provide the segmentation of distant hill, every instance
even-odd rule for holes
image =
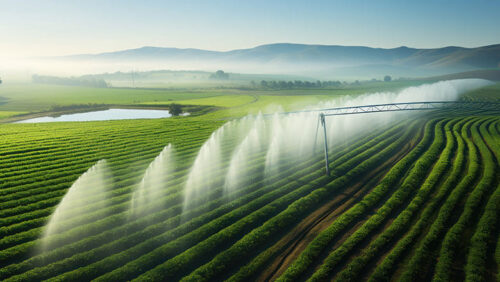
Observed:
[[[387,49],[358,46],[316,45],[280,43],[258,46],[253,48],[227,51],[211,51],[196,49],[188,49],[153,47],[145,47],[115,52],[58,57],[57,60],[79,61],[95,63],[106,63],[133,64],[152,69],[189,69],[206,70],[225,69],[235,72],[284,72],[310,75],[325,74],[351,76],[355,77],[358,73],[364,76],[377,75],[385,73],[395,76],[414,76],[435,75],[484,69],[494,69],[500,67],[500,44],[474,48],[452,47],[429,49],[420,49],[405,47]]]
[[[450,74],[426,78],[426,79],[439,80],[465,79],[470,78],[477,78],[484,79],[492,81],[500,81],[500,69],[496,70],[482,70],[472,71],[457,73]]]

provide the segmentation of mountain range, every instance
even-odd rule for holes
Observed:
[[[107,64],[136,65],[143,69],[187,69],[210,70],[222,69],[241,72],[259,72],[325,75],[336,75],[366,77],[384,74],[391,74],[397,76],[415,76],[438,75],[456,72],[484,69],[500,69],[500,44],[473,48],[456,47],[452,46],[432,49],[422,49],[403,47],[387,49],[358,46],[314,45],[283,43],[278,43],[258,46],[253,48],[225,51],[212,51],[197,49],[189,49],[154,47],[146,47],[106,53],[77,55],[58,57],[58,60]]]

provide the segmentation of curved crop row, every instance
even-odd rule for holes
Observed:
[[[462,127],[461,134],[466,143],[468,150],[468,166],[466,176],[461,180],[441,207],[437,216],[421,243],[416,246],[416,251],[406,266],[401,279],[411,280],[422,279],[421,275],[425,275],[421,270],[423,265],[431,261],[430,259],[433,255],[435,248],[440,242],[440,238],[446,230],[446,227],[458,203],[465,195],[470,186],[475,180],[479,172],[479,160],[477,156],[476,148],[469,136],[468,132],[475,119],[469,121]]]
[[[376,228],[381,225],[388,216],[396,209],[403,204],[406,199],[411,193],[419,188],[423,180],[438,157],[444,143],[443,128],[443,120],[436,124],[434,131],[434,140],[429,148],[416,162],[413,168],[404,180],[400,188],[393,192],[389,199],[352,235],[341,245],[328,255],[319,269],[313,275],[310,279],[312,281],[320,281],[325,279],[332,274],[332,270],[340,261],[351,250],[362,240],[367,236]],[[432,188],[432,185],[426,189]]]
[[[278,280],[283,281],[293,281],[299,279],[308,268],[318,259],[325,247],[341,233],[344,229],[361,216],[365,214],[368,209],[376,205],[399,179],[403,176],[406,171],[413,163],[427,148],[432,143],[434,128],[436,121],[426,123],[423,140],[406,156],[391,169],[378,186],[374,188],[372,192],[364,197],[362,201],[357,204],[339,217],[333,224],[318,235],[307,247],[300,255],[288,268]]]
[[[466,121],[465,119],[460,119],[462,120],[453,126],[453,133],[457,143],[457,152],[452,165],[452,171],[440,188],[438,193],[431,199],[425,208],[416,224],[411,229],[395,246],[384,259],[376,268],[368,280],[373,281],[384,281],[389,280],[396,266],[400,261],[402,257],[415,242],[422,233],[425,227],[430,225],[433,215],[438,208],[440,204],[461,179],[463,171],[465,167],[463,164],[464,160],[465,146],[463,139],[459,131]]]
[[[270,219],[261,226],[253,230],[247,235],[242,238],[228,249],[218,254],[208,263],[202,266],[185,278],[189,280],[203,280],[214,279],[224,273],[225,269],[243,262],[248,259],[248,253],[252,250],[256,250],[264,244],[269,243],[269,240],[281,232],[285,228],[289,227],[324,200],[337,193],[348,183],[358,176],[376,166],[381,160],[386,158],[390,155],[399,147],[400,143],[406,140],[411,131],[407,129],[404,137],[399,139],[401,141],[392,143],[376,154],[359,165],[353,168],[331,182],[323,184],[324,186],[315,190],[308,195],[290,204],[286,209]],[[139,280],[144,279],[149,280],[153,279],[157,280],[168,279],[183,274],[173,272],[173,267],[177,265],[182,260],[187,259],[194,255],[203,256],[203,251],[198,251],[192,248],[190,253],[185,253],[147,272],[137,278]],[[273,209],[274,207],[270,205],[266,209]]]
[[[276,249],[274,244],[272,247],[268,248],[255,257],[252,261],[247,264],[239,269],[236,273],[229,278],[228,281],[247,281],[253,279],[257,274],[268,266],[270,262],[278,253],[284,250]],[[419,129],[413,137],[411,142],[405,142],[408,143],[417,143],[421,136]],[[403,156],[407,153],[403,151],[398,152]],[[387,169],[391,169],[390,168],[389,164]],[[372,188],[370,183],[370,187],[366,187],[367,189],[371,187]],[[411,147],[407,149],[411,151]],[[354,202],[352,205],[356,204]],[[335,197],[331,199],[335,199]]]
[[[495,178],[495,165],[491,153],[486,146],[480,137],[478,130],[479,125],[485,121],[479,119],[471,128],[472,137],[479,150],[484,166],[483,173],[480,180],[468,197],[463,211],[459,219],[451,228],[447,233],[442,244],[438,262],[437,262],[434,279],[445,281],[449,280],[451,277],[451,265],[457,252],[462,236],[464,230],[472,224],[473,217],[483,201],[488,198],[489,191]]]
[[[373,131],[352,143],[332,146],[331,177],[324,176],[324,160],[319,147],[312,157],[297,163],[293,153],[283,147],[275,173],[266,175],[266,145],[248,157],[237,188],[228,192],[224,187],[228,167],[241,138],[225,138],[220,145],[221,159],[200,199],[186,209],[183,202],[185,185],[194,159],[203,141],[223,120],[212,122],[198,118],[186,119],[179,123],[168,121],[110,122],[83,124],[81,130],[66,124],[14,126],[6,124],[0,145],[0,281],[129,281],[211,281],[215,280],[248,281],[263,274],[276,276],[285,271],[277,280],[283,281],[335,279],[341,281],[367,279],[377,281],[441,279],[491,280],[495,274],[494,263],[500,264],[498,229],[500,180],[499,167],[500,121],[494,112],[448,110],[444,112],[429,112],[425,117],[401,122],[385,130]],[[43,242],[56,243],[51,251],[37,252],[43,226],[74,180],[97,160],[107,158],[113,180],[106,200],[90,191],[84,208],[67,212],[69,218],[60,222],[65,231],[45,238]],[[151,199],[146,214],[130,217],[130,201],[145,169],[165,143],[172,143],[176,149],[176,168],[162,184],[165,189],[146,192]],[[304,233],[298,229],[304,225],[311,226],[322,220],[325,208],[344,198],[349,200],[338,204],[325,221]],[[460,274],[452,274],[450,266],[459,263],[464,269]],[[277,250],[293,250],[284,257]],[[43,134],[38,131],[44,127],[52,129]],[[26,137],[17,144],[11,142]]]
[[[427,178],[409,204],[385,230],[374,240],[370,244],[365,250],[344,268],[344,270],[337,275],[336,280],[343,281],[356,279],[357,277],[370,260],[377,256],[379,252],[394,240],[403,234],[410,226],[412,220],[422,207],[427,202],[436,186],[443,177],[449,168],[454,151],[456,147],[456,142],[450,128],[458,121],[453,120],[445,124],[446,141],[446,145],[439,158],[435,164]],[[436,138],[439,139],[441,134],[437,131]],[[365,224],[370,224],[369,222],[373,217]]]
[[[478,223],[478,226],[474,234],[471,239],[470,247],[467,258],[467,263],[465,267],[466,279],[468,281],[483,281],[487,280],[486,275],[486,268],[488,256],[488,252],[495,243],[495,230],[498,234],[498,224],[500,212],[500,180],[497,174],[497,186],[486,205],[485,210]],[[483,123],[480,127],[480,131],[483,137],[492,151],[496,158],[496,168],[498,171],[498,165],[500,161],[500,146],[498,140],[496,140],[491,136],[486,127],[486,123]],[[494,123],[495,122],[490,122],[490,128]]]

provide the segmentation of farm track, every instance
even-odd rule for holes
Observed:
[[[50,133],[40,133],[39,125],[2,125],[0,147],[0,281],[88,281],[168,281],[249,280],[268,281],[327,280],[350,281],[369,280],[373,281],[433,279],[442,280],[478,280],[493,281],[498,278],[498,233],[500,170],[499,165],[500,119],[496,113],[472,113],[449,113],[445,118],[437,114],[396,125],[389,129],[371,133],[350,144],[332,147],[331,177],[324,176],[324,161],[321,154],[297,164],[284,160],[277,174],[264,181],[262,177],[266,151],[251,156],[248,161],[249,173],[244,185],[225,198],[220,196],[230,155],[238,142],[231,139],[223,143],[223,166],[214,176],[214,189],[207,193],[209,200],[191,209],[182,217],[183,188],[191,165],[201,145],[222,122],[191,120],[181,122],[165,121],[109,122],[86,125],[76,130],[69,124],[49,125]],[[96,161],[106,158],[114,179],[109,206],[99,209],[99,198],[87,206],[93,212],[86,214],[75,213],[73,219],[65,223],[71,228],[48,239],[62,245],[44,254],[34,254],[43,226],[71,184]],[[166,194],[156,198],[151,207],[157,212],[130,221],[127,212],[132,191],[150,162],[168,142],[176,146],[179,164],[167,186]]]
[[[423,155],[416,161],[420,165],[415,165],[407,174],[401,185],[391,193],[389,198],[386,198],[382,205],[367,214],[366,219],[359,222],[358,225],[362,224],[356,231],[343,240],[340,245],[336,244],[332,249],[327,249],[328,255],[323,261],[319,268],[317,268],[311,278],[314,280],[330,279],[355,250],[354,247],[362,245],[365,240],[369,240],[369,237],[380,228],[383,228],[385,223],[400,207],[407,199],[411,195],[412,191],[417,189],[421,185],[432,165],[431,156],[442,148],[443,141],[442,138],[443,121],[442,120],[435,123],[433,138],[432,142]]]
[[[393,165],[409,152],[416,142],[411,142],[403,146],[400,151],[376,169],[350,185],[344,192],[334,198],[312,213],[300,223],[277,243],[271,248],[275,249],[276,257],[268,264],[268,268],[264,270],[256,279],[260,281],[272,281],[279,277],[314,237],[328,226],[342,213],[356,203],[374,187]]]

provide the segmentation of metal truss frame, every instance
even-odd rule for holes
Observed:
[[[500,103],[494,102],[479,102],[473,101],[469,102],[461,101],[435,101],[431,102],[416,102],[396,103],[380,104],[357,106],[332,108],[326,109],[306,111],[307,112],[319,112],[319,120],[324,132],[324,144],[325,158],[326,174],[330,175],[327,139],[326,121],[326,117],[333,116],[357,114],[385,112],[408,111],[434,110],[459,109],[466,109],[495,110],[500,111]]]

